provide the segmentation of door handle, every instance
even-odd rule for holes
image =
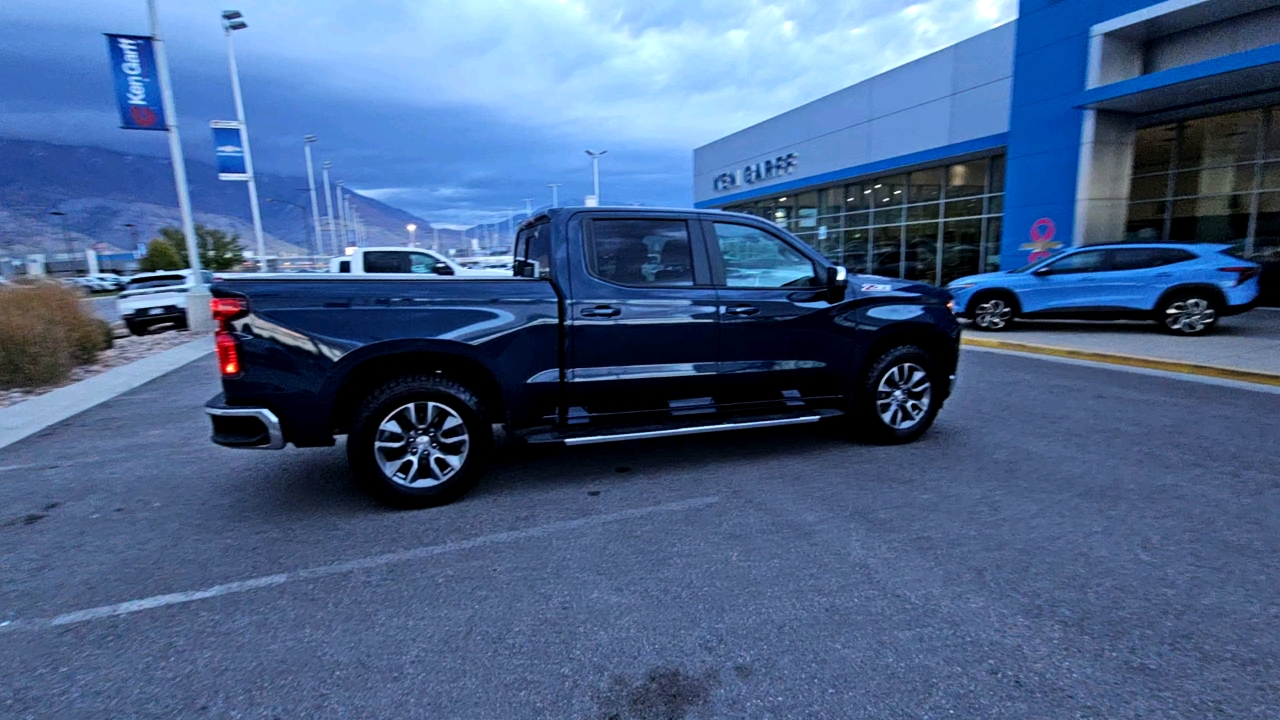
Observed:
[[[621,314],[621,309],[613,306],[603,305],[598,305],[593,308],[586,308],[581,311],[582,317],[596,317],[600,318],[615,317]]]
[[[736,306],[727,307],[725,312],[730,315],[745,316],[754,315],[760,312],[758,307],[747,305],[738,305]]]

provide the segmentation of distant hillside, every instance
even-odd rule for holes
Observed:
[[[134,248],[134,232],[140,242],[156,236],[159,227],[180,224],[171,166],[167,158],[125,154],[100,148],[0,139],[0,255],[17,255],[29,252],[60,252],[69,246],[79,250],[97,242],[126,251]],[[258,188],[269,253],[295,255],[312,253],[313,235],[306,178],[259,173]],[[253,232],[245,183],[218,180],[213,165],[186,158],[192,203],[198,223],[240,233],[245,247],[253,250]],[[431,225],[423,219],[365,196],[351,197],[366,224],[370,245],[407,245],[406,223],[417,223],[420,240],[431,238]],[[440,231],[442,245],[453,248],[460,243],[457,231]],[[64,212],[65,216],[50,215],[52,211]]]

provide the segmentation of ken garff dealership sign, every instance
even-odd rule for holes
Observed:
[[[151,37],[106,34],[122,128],[128,129],[153,130],[168,130],[162,104]]]
[[[746,166],[736,171],[719,174],[714,178],[713,185],[715,191],[724,191],[739,187],[745,184],[749,185],[779,178],[791,174],[795,169],[798,163],[797,153],[790,153],[771,159]]]

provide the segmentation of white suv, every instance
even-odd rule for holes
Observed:
[[[133,335],[146,335],[154,326],[171,325],[181,329],[187,327],[186,293],[193,289],[190,270],[178,270],[137,274],[129,278],[117,301],[117,307],[119,314]],[[202,271],[202,282],[206,285],[212,281],[212,272]]]

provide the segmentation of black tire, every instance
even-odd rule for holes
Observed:
[[[1175,291],[1163,298],[1157,307],[1155,320],[1166,333],[1182,336],[1201,336],[1209,334],[1217,324],[1220,303],[1213,293],[1191,289]]]
[[[150,326],[142,324],[126,321],[126,327],[130,333],[135,336],[144,336],[149,334]]]
[[[914,441],[923,435],[932,424],[943,402],[937,369],[930,356],[917,346],[905,345],[889,349],[870,365],[855,394],[850,414],[867,438],[879,444],[900,444]],[[905,422],[912,413],[919,413],[910,423]],[[924,373],[923,382],[915,376],[919,371]],[[894,394],[894,389],[903,389],[901,395]],[[897,426],[890,421],[897,417]]]
[[[1019,305],[1015,296],[1007,292],[989,292],[977,294],[970,303],[968,314],[974,327],[981,330],[995,332],[1007,330],[1016,319],[1019,313]]]
[[[350,469],[358,483],[371,494],[388,505],[404,508],[422,508],[447,504],[464,496],[479,479],[492,439],[492,428],[484,419],[483,409],[477,397],[464,386],[441,375],[412,375],[395,379],[377,389],[360,405],[347,439],[347,450]],[[380,429],[385,423],[399,427],[405,450],[402,458],[398,447],[375,448],[375,442],[396,443],[398,434]],[[384,471],[386,465],[407,476],[398,479]],[[459,443],[458,426],[465,432],[465,440]],[[462,425],[450,425],[450,412]],[[460,464],[450,472],[451,462],[460,457]],[[427,457],[427,465],[421,465],[421,457]],[[416,412],[418,416],[411,418],[408,412]]]

